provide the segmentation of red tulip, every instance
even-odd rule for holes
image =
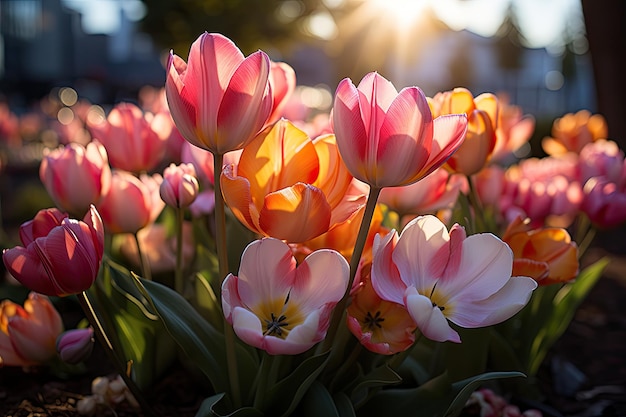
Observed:
[[[166,94],[171,114],[181,134],[192,144],[220,155],[241,148],[264,127],[272,110],[272,97],[269,79],[271,61],[263,51],[258,51],[245,58],[235,44],[227,38],[219,34],[210,34],[205,32],[192,44],[187,64],[181,57],[170,53],[167,69]]]
[[[3,251],[3,261],[8,270],[18,281],[31,290],[48,295],[64,296],[79,293],[90,288],[97,276],[104,249],[104,233],[102,221],[96,207],[92,206],[82,221],[66,217],[55,209],[42,210],[30,221],[21,225],[20,236],[25,247],[19,246]]]
[[[443,164],[461,145],[467,128],[467,119],[465,115],[447,115],[433,120],[426,97],[418,87],[405,88],[398,93],[394,86],[384,78],[376,73],[368,73],[356,88],[350,79],[343,79],[337,88],[333,111],[333,125],[340,153],[349,171],[354,177],[375,187],[383,187],[408,185],[421,179]]]

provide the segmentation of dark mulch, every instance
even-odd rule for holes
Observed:
[[[538,376],[538,385],[543,396],[537,403],[519,402],[521,408],[540,408],[546,417],[568,417],[626,416],[626,256],[613,255],[611,263],[598,283],[581,306],[567,331],[553,348]],[[79,377],[62,379],[40,370],[26,373],[19,369],[5,368],[0,370],[0,415],[14,417],[63,416],[78,416],[74,406],[82,396],[90,394],[91,379],[111,372],[106,357],[97,349],[88,364],[89,372]],[[202,389],[180,369],[175,369],[159,383],[149,395],[149,399],[160,416],[194,416],[202,398]],[[127,406],[119,406],[114,410],[101,409],[98,416],[141,416],[145,415]],[[592,256],[599,256],[605,253],[597,249]]]

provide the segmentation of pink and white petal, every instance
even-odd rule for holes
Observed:
[[[461,300],[455,303],[448,316],[451,321],[462,327],[470,328],[483,327],[497,324],[513,316],[527,304],[533,292],[537,286],[537,282],[528,277],[513,277],[499,291],[489,297],[482,300],[466,302]]]
[[[415,286],[420,293],[429,293],[441,275],[448,261],[449,255],[442,247],[447,247],[449,243],[449,236],[447,228],[437,217],[430,215],[416,217],[406,225],[403,230],[393,254],[393,260],[399,271],[401,276],[407,287]]]
[[[363,122],[370,135],[378,135],[378,131],[383,121],[385,115],[391,104],[398,94],[396,89],[391,82],[386,79],[376,72],[370,72],[364,76],[357,88],[361,94],[359,98]],[[376,129],[376,132],[371,131]]]
[[[266,350],[261,321],[257,316],[245,308],[239,307],[235,307],[232,311],[231,318],[232,316],[232,323],[235,334],[243,341],[249,345]]]
[[[205,146],[198,140],[195,129],[196,123],[196,107],[195,96],[189,96],[194,93],[194,87],[186,86],[181,78],[181,74],[184,75],[188,65],[179,57],[170,52],[167,69],[167,76],[165,85],[165,89],[167,101],[171,114],[181,135],[188,141],[203,148]]]
[[[461,261],[456,276],[449,276],[444,280],[440,280],[437,285],[437,290],[448,296],[450,301],[462,300],[468,302],[481,300],[500,290],[507,282],[512,275],[513,255],[509,246],[494,235],[487,233],[471,235],[463,241]]]
[[[404,297],[404,302],[408,311],[422,334],[431,340],[439,342],[451,341],[457,343],[461,342],[460,337],[457,332],[450,327],[446,318],[442,312],[438,307],[433,305],[432,301],[427,297],[418,293],[415,287],[408,287]]]
[[[347,326],[351,332],[359,341],[362,345],[372,352],[381,354],[385,355],[389,355],[395,353],[391,351],[388,343],[382,342],[377,343],[372,341],[372,332],[364,332],[358,320],[355,317],[349,316],[347,318]]]
[[[238,290],[238,278],[232,274],[229,274],[224,280],[222,284],[221,292],[222,304],[222,310],[225,318],[228,323],[232,324],[232,314],[233,310],[237,307],[241,307],[246,308],[242,305]]]
[[[245,249],[242,255],[238,278],[238,293],[243,304],[251,308],[261,303],[265,303],[285,300],[296,277],[296,261],[289,246],[280,240],[273,238],[264,238],[252,242]]]
[[[345,258],[336,251],[329,249],[321,249],[309,254],[297,268],[295,281],[291,290],[290,300],[298,304],[303,313],[307,314],[312,311],[316,311],[326,304],[330,303],[335,304],[344,296],[347,288],[349,276],[349,266]]]
[[[373,252],[373,257],[371,273],[371,282],[374,289],[378,296],[385,300],[403,304],[403,298],[407,285],[402,279],[396,265],[394,263],[392,256],[398,240],[396,231],[393,230],[382,238],[377,234],[374,239]]]
[[[307,316],[303,323],[294,327],[288,334],[285,340],[287,342],[294,345],[300,346],[304,349],[300,353],[309,348],[324,338],[327,331],[328,323],[320,319],[322,319],[320,310],[312,310]],[[321,328],[325,324],[327,325]]]

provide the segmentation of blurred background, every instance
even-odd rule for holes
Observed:
[[[28,111],[54,89],[70,87],[77,97],[103,105],[134,99],[145,84],[160,87],[165,83],[164,58],[169,50],[186,59],[190,45],[203,31],[220,32],[233,39],[246,55],[261,48],[274,60],[287,62],[296,70],[298,85],[312,88],[305,90],[315,106],[328,107],[338,80],[348,76],[357,83],[366,72],[377,70],[399,88],[416,84],[429,95],[459,86],[467,87],[476,95],[483,92],[507,93],[511,102],[537,117],[539,129],[543,121],[584,108],[604,114],[608,121],[611,137],[620,142],[626,135],[621,76],[624,72],[619,56],[626,41],[626,2],[619,0],[590,1],[572,0],[179,0],[0,0],[0,100],[8,103],[14,112]]]

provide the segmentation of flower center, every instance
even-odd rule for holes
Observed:
[[[272,311],[271,316],[270,314],[271,320],[265,320],[266,324],[266,329],[263,333],[263,335],[271,335],[275,336],[282,337],[283,333],[283,327],[290,325],[286,320],[286,316],[281,314],[278,318]]]
[[[370,330],[374,330],[377,328],[382,328],[382,324],[381,323],[385,320],[382,316],[380,311],[377,311],[373,316],[370,311],[368,311],[364,319],[364,325]]]

